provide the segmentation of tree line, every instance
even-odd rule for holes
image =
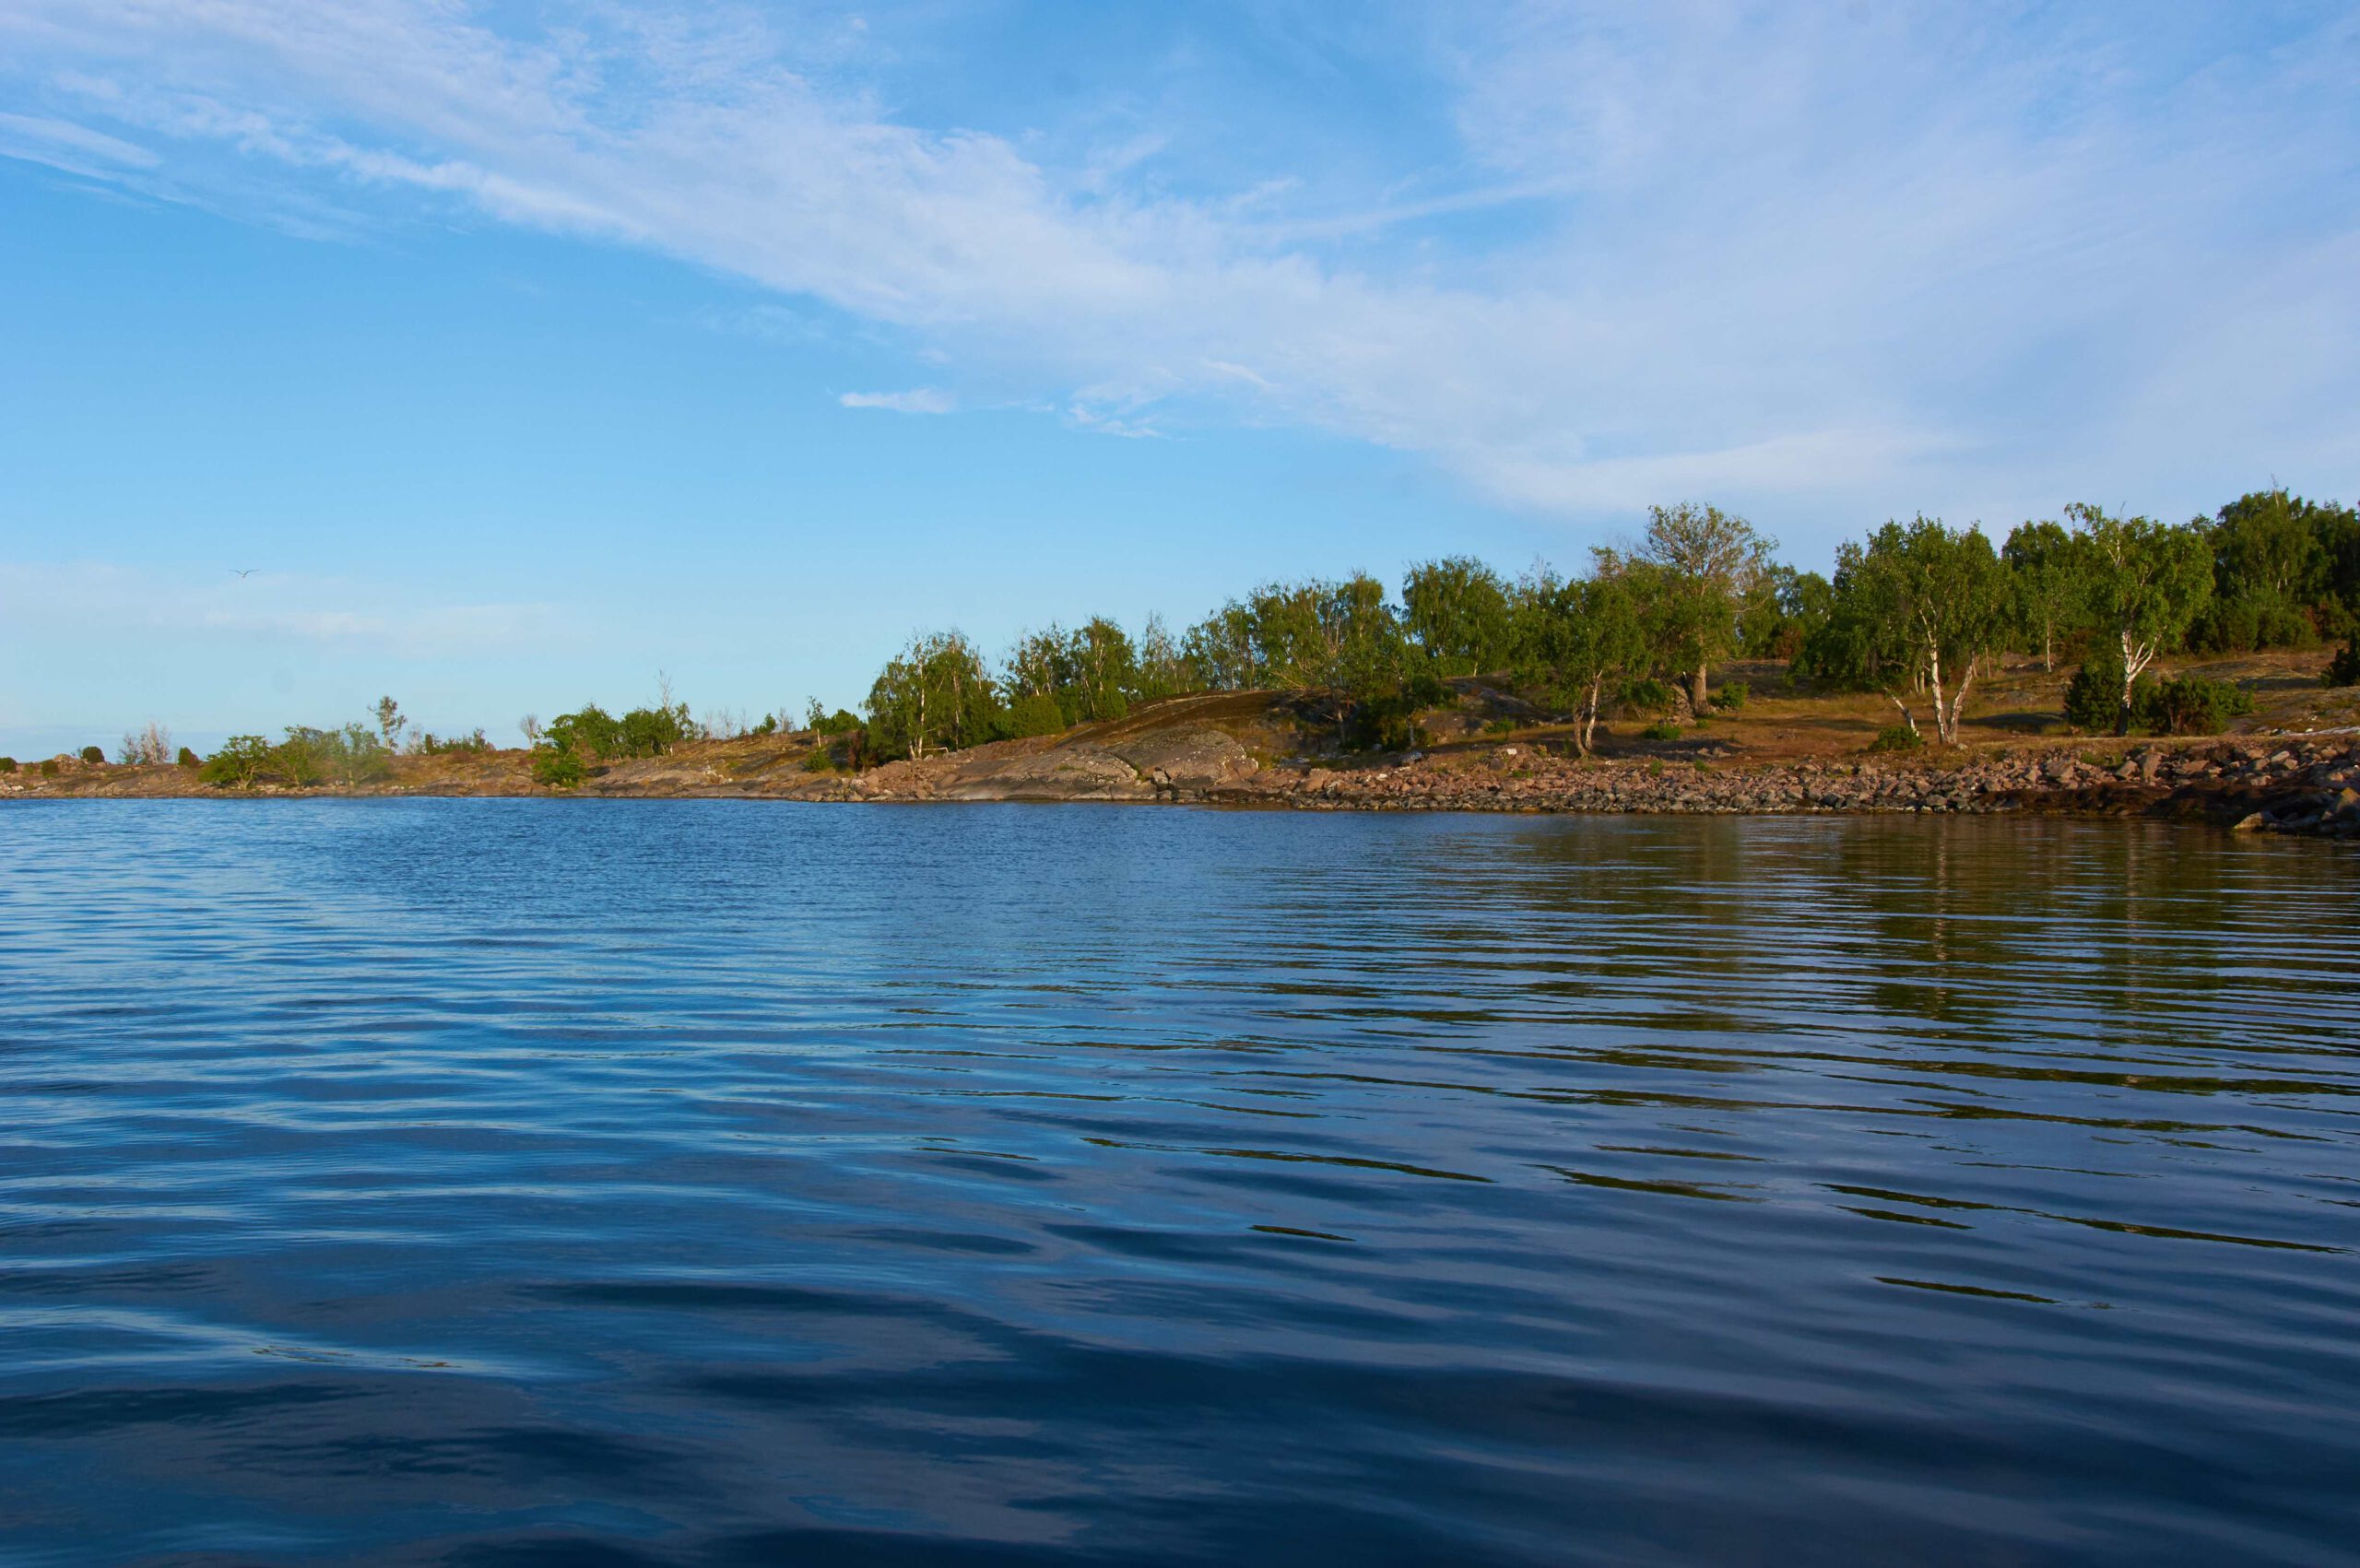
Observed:
[[[1109,617],[1024,635],[996,665],[959,631],[920,633],[879,674],[866,702],[867,756],[917,756],[1121,716],[1136,702],[1187,692],[1260,690],[1297,692],[1323,709],[1341,744],[1397,748],[1413,743],[1411,715],[1445,696],[1449,678],[1493,674],[1574,721],[1576,749],[1588,753],[1599,720],[1614,709],[1651,712],[1673,723],[1710,709],[1712,669],[1734,657],[1788,660],[1796,675],[1824,689],[1882,692],[1914,741],[1924,713],[1941,741],[1954,744],[1973,687],[2007,653],[2082,664],[2068,710],[2086,728],[2212,727],[2242,699],[2232,689],[2191,676],[2158,684],[2148,672],[2158,654],[2189,650],[2229,653],[2347,640],[2329,676],[2352,684],[2360,657],[2360,513],[2273,490],[2247,494],[2212,515],[2177,525],[2073,504],[2057,520],[2025,522],[1996,547],[1984,532],[1919,516],[1841,545],[1832,577],[1776,561],[1776,544],[1742,518],[1705,504],[1651,508],[1643,538],[1629,549],[1598,548],[1580,576],[1539,565],[1513,580],[1472,557],[1449,557],[1411,565],[1396,599],[1371,575],[1264,584],[1223,604],[1175,639],[1154,619],[1136,643]]]
[[[2246,700],[2235,689],[2191,675],[2158,681],[2150,668],[2160,654],[2343,643],[2323,678],[2331,685],[2360,685],[2360,512],[2271,489],[2179,525],[2081,505],[2013,528],[1996,548],[1983,531],[1918,516],[1841,544],[1831,576],[1777,562],[1775,544],[1743,518],[1709,505],[1655,506],[1635,544],[1595,549],[1578,576],[1539,564],[1513,579],[1467,555],[1411,564],[1396,596],[1369,573],[1257,585],[1175,635],[1152,616],[1136,639],[1105,615],[1025,633],[995,661],[956,630],[916,634],[878,674],[859,713],[810,702],[799,726],[819,739],[810,766],[859,766],[1122,718],[1135,704],[1190,693],[1273,690],[1292,694],[1348,748],[1405,749],[1416,743],[1415,713],[1449,697],[1448,680],[1481,674],[1567,717],[1584,756],[1607,715],[1634,712],[1672,725],[1745,699],[1742,682],[1713,690],[1712,671],[1734,658],[1786,661],[1796,678],[1823,690],[1880,692],[1896,710],[1898,739],[1917,744],[1923,713],[1940,741],[1955,745],[1970,693],[2005,654],[2079,666],[2064,699],[2067,716],[2086,730],[2212,731]],[[483,731],[445,738],[417,728],[386,696],[365,723],[234,737],[203,760],[154,725],[124,737],[118,758],[135,765],[176,760],[219,785],[365,784],[387,777],[395,754],[489,751]],[[660,674],[656,701],[614,713],[593,702],[549,720],[520,720],[541,782],[570,787],[598,760],[658,756],[689,740],[796,728],[784,709],[749,727],[696,721]]]

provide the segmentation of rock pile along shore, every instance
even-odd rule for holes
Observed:
[[[2360,738],[2342,736],[2197,743],[2090,742],[2080,752],[2047,748],[1976,755],[1958,762],[1935,755],[1773,762],[1578,760],[1511,744],[1482,753],[1410,758],[1366,767],[1258,766],[1238,748],[1204,736],[1182,754],[1144,768],[1109,749],[1076,746],[1030,758],[1022,769],[902,763],[845,783],[831,794],[844,799],[1158,799],[1294,808],[1667,813],[2055,812],[2165,816],[2221,821],[2246,830],[2360,839]]]

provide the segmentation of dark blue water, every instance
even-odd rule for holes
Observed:
[[[2360,858],[2336,848],[2109,822],[1288,816],[1141,809],[421,801],[60,804],[0,809],[0,1562],[18,1563],[2348,1562],[2360,1528]]]

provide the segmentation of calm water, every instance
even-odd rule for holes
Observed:
[[[383,802],[17,805],[0,826],[0,1562],[2348,1562],[2360,1523],[2360,858],[2340,849],[2119,823],[1283,816],[1065,808],[835,808],[737,803]]]

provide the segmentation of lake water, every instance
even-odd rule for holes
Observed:
[[[400,801],[16,805],[0,810],[0,1562],[689,1564],[817,1562],[2349,1562],[2360,1525],[2360,867],[2349,850],[2114,821],[1264,815],[1151,808]]]

